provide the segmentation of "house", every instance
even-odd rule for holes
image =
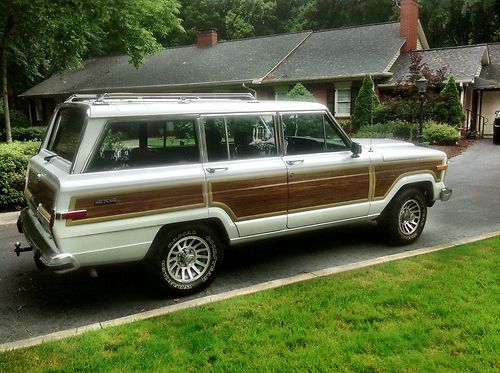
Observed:
[[[253,90],[260,99],[280,99],[298,82],[304,84],[320,102],[325,103],[337,118],[349,118],[353,110],[353,105],[364,76],[368,74],[373,77],[376,91],[387,91],[407,76],[411,53],[422,53],[423,61],[433,68],[447,67],[448,71],[456,77],[462,96],[462,101],[468,115],[464,127],[479,130],[486,135],[491,135],[494,111],[500,104],[500,44],[494,44],[449,48],[430,49],[418,17],[419,5],[416,0],[401,0],[400,21],[355,27],[316,31],[309,31],[219,42],[216,29],[199,32],[196,44],[184,47],[168,48],[149,58],[137,69],[130,64],[127,55],[113,56],[86,60],[82,70],[68,70],[53,76],[22,94],[29,102],[31,120],[46,122],[55,105],[74,93],[139,92],[236,92]]]

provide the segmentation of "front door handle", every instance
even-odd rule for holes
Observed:
[[[216,172],[217,171],[227,171],[228,169],[228,167],[218,167],[216,168],[206,168],[206,171],[212,174]]]
[[[288,160],[285,162],[289,165],[301,164],[305,161],[303,160]]]

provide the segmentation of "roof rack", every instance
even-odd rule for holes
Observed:
[[[106,103],[112,101],[142,102],[171,101],[207,100],[257,100],[251,93],[105,93],[103,94],[75,94],[69,97],[65,102],[68,103],[75,102],[92,101],[95,103]]]

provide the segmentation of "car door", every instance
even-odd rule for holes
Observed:
[[[287,168],[288,178],[288,217],[287,224],[288,228],[295,228],[299,227],[345,220],[367,216],[369,209],[370,185],[370,159],[368,154],[364,153],[354,156],[350,149],[350,141],[331,119],[326,112],[295,112],[280,114],[284,137],[284,154],[283,158]]]
[[[275,139],[275,114],[271,113],[202,116],[201,120],[204,131],[205,148],[204,167],[207,183],[209,216],[224,218],[229,217],[237,227],[240,236],[245,236],[270,232],[286,229],[287,196],[288,192],[286,168],[278,151]]]

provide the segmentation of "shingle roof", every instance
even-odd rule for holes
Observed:
[[[72,93],[76,92],[112,90],[147,87],[149,88],[196,84],[205,85],[223,82],[249,82],[264,76],[271,70],[299,44],[311,32],[300,32],[256,38],[252,38],[218,43],[211,47],[199,48],[195,45],[191,46],[165,49],[159,53],[149,57],[137,70],[128,62],[130,57],[123,55],[92,59],[84,61],[84,70],[70,70],[53,76],[22,94],[22,96],[40,96]]]
[[[482,68],[482,64],[487,54],[487,45],[475,45],[473,46],[468,46],[448,48],[443,48],[424,50],[416,52],[404,53],[400,55],[390,70],[394,75],[387,83],[387,85],[395,84],[399,81],[407,80],[410,76],[409,67],[411,63],[411,53],[421,53],[422,59],[422,63],[425,63],[430,69],[435,70],[446,67],[448,74],[452,74],[457,82],[472,82],[480,73]]]
[[[315,32],[264,80],[267,81],[288,81],[319,80],[333,77],[338,78],[360,76],[366,74],[380,74],[386,72],[389,64],[398,53],[405,40],[400,34],[399,27],[399,22],[388,23],[347,28],[342,28]]]
[[[490,80],[495,82],[500,83],[500,43],[496,43],[492,44],[488,44],[488,47],[490,59],[490,65],[484,66],[481,72],[480,77],[483,79]]]

